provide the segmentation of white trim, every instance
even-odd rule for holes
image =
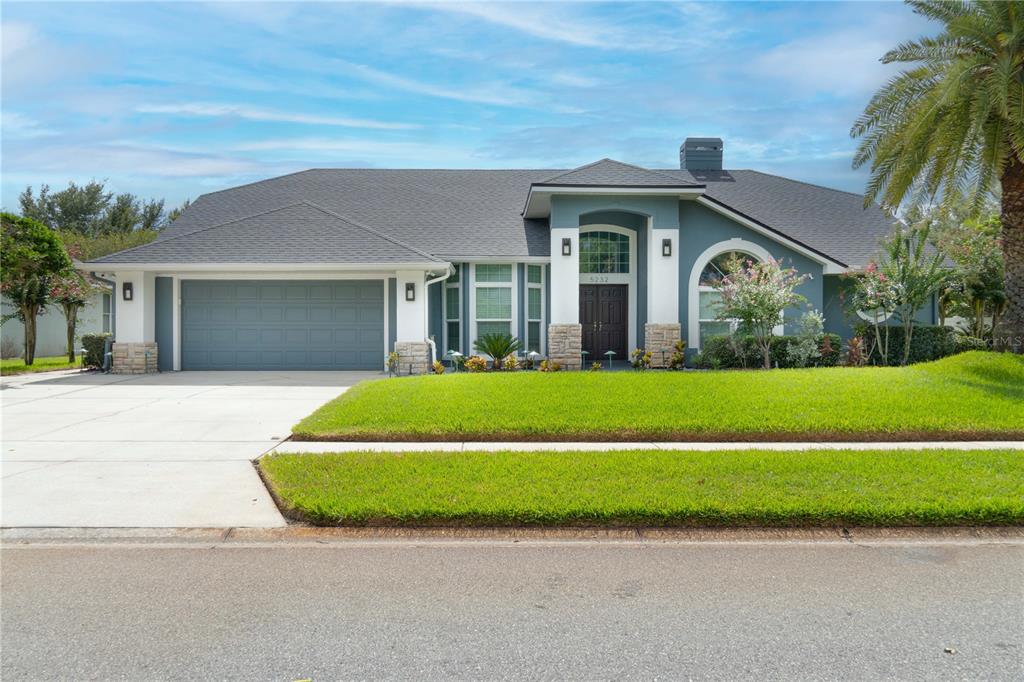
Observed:
[[[515,256],[511,255],[505,256],[454,256],[446,255],[443,257],[454,264],[459,263],[503,264],[511,262],[520,263],[544,264],[552,262],[550,256]]]
[[[763,261],[774,257],[765,248],[758,244],[739,238],[733,238],[711,245],[698,256],[691,270],[687,288],[688,302],[688,347],[696,350],[700,350],[699,311],[700,275],[707,264],[715,257],[723,253],[734,251],[745,252]],[[784,325],[780,324],[773,330],[777,334],[782,334]]]
[[[579,273],[579,284],[623,284],[627,285],[628,308],[627,353],[638,347],[636,335],[637,322],[638,288],[637,282],[638,272],[637,234],[634,230],[614,225],[594,224],[588,224],[579,228],[580,240],[583,234],[594,232],[612,232],[628,236],[629,252],[629,273]]]
[[[171,276],[183,279],[218,280],[359,280],[371,280],[384,279],[397,276],[393,273],[370,272],[352,273],[324,272],[304,272],[294,273],[243,271],[227,273],[177,272],[157,272],[155,276]]]
[[[704,197],[698,197],[696,202],[707,207],[772,240],[781,244],[823,266],[823,274],[843,274],[849,269],[839,263],[811,250],[804,246],[778,233],[768,229],[723,206]]]
[[[527,218],[534,218],[543,217],[550,213],[550,207],[551,195],[591,195],[596,194],[608,196],[672,196],[681,199],[688,199],[699,198],[706,190],[702,187],[618,187],[596,186],[558,185],[530,187],[522,215]]]
[[[516,321],[518,317],[518,269],[512,260],[499,263],[482,263],[487,265],[494,264],[509,265],[511,270],[511,277],[509,282],[479,282],[479,288],[511,288],[511,308],[509,322],[510,335],[516,336]],[[469,272],[470,278],[470,296],[469,305],[470,323],[469,347],[464,353],[468,356],[474,354],[473,348],[478,336],[477,330],[476,291],[478,284],[476,280],[476,271],[477,263],[470,263]],[[486,321],[504,322],[505,320],[495,319]]]
[[[393,273],[400,270],[420,270],[441,272],[451,264],[446,261],[391,263],[262,263],[258,262],[240,263],[106,263],[96,262],[82,264],[97,273],[135,272],[140,271],[205,272],[333,272],[337,273],[352,272],[381,271]]]

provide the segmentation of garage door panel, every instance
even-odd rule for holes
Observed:
[[[384,363],[384,287],[381,281],[280,282],[183,280],[181,289],[182,309],[182,369],[379,369]]]

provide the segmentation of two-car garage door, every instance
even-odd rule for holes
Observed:
[[[310,369],[336,370],[379,369],[383,366],[385,325],[384,286],[381,280],[352,281],[198,280],[181,280],[181,369],[186,370],[277,370]]]

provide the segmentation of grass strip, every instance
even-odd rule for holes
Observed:
[[[26,366],[23,358],[0,359],[0,375],[13,375],[54,371],[80,368],[82,357],[77,355],[74,363],[69,363],[66,356],[52,356],[48,357],[35,357],[32,366]]]
[[[950,450],[879,451],[820,450],[791,452],[755,450],[710,452],[637,450],[602,452],[466,452],[279,454],[259,460],[263,476],[286,516],[322,525],[485,526],[752,526],[769,527],[838,526],[1010,525],[1024,523],[1024,457],[1019,450],[954,451]]]
[[[973,352],[908,367],[823,368],[798,370],[686,372],[597,372],[453,374],[389,379],[360,383],[294,426],[294,436],[301,440],[621,440],[967,440],[1024,438],[1024,357],[1005,354]]]

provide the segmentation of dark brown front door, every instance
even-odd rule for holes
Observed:
[[[628,285],[580,285],[580,319],[582,327],[582,348],[589,353],[587,357],[587,363],[597,361],[606,363],[607,358],[604,354],[610,350],[614,351],[616,360],[627,360],[628,320]]]

